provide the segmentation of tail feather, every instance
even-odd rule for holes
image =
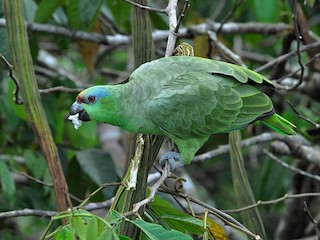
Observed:
[[[297,127],[292,123],[286,119],[277,114],[273,114],[273,115],[267,117],[260,120],[261,122],[270,128],[279,133],[291,135],[297,134],[296,133],[294,129]]]

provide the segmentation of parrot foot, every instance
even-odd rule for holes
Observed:
[[[173,171],[178,168],[184,165],[181,158],[180,153],[175,152],[171,151],[168,151],[168,152],[164,154],[161,156],[159,161],[160,165],[164,166],[165,162],[169,162],[168,163],[170,166],[170,170]]]

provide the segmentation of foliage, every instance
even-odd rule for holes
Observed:
[[[121,234],[121,223],[128,222],[138,227],[141,231],[140,239],[186,239],[191,239],[196,236],[210,239],[224,239],[230,234],[244,235],[211,215],[206,216],[203,207],[199,210],[201,217],[194,212],[188,197],[178,192],[179,198],[160,194],[146,206],[144,217],[133,219],[115,211],[92,212],[82,209],[86,198],[92,203],[105,201],[114,196],[116,187],[109,187],[90,195],[104,183],[119,182],[123,174],[125,149],[127,133],[92,122],[85,123],[76,131],[68,120],[69,109],[79,89],[98,84],[114,84],[124,82],[133,70],[131,45],[126,37],[131,36],[131,4],[120,0],[77,0],[23,0],[24,19],[32,25],[28,32],[29,42],[39,89],[48,91],[41,91],[41,99],[60,157],[74,205],[82,208],[56,214],[51,219],[36,217],[0,218],[0,239],[37,239],[43,232],[43,238],[68,239],[123,239],[130,239]],[[217,49],[213,42],[200,28],[201,24],[222,23],[252,23],[258,29],[258,24],[272,23],[275,30],[281,24],[287,24],[288,29],[271,33],[258,30],[244,33],[237,29],[232,33],[222,29],[218,36],[221,42],[240,56],[249,68],[255,69],[288,52],[297,50],[297,43],[295,35],[292,2],[274,0],[262,1],[256,0],[238,1],[200,0],[190,0],[190,6],[187,10],[180,28],[189,28],[188,34],[177,40],[192,44],[197,56],[226,59],[225,54]],[[38,141],[28,121],[24,107],[13,102],[15,83],[7,76],[8,70],[6,64],[0,64],[0,213],[28,208],[49,211],[56,211],[56,203],[50,175]],[[262,148],[268,148],[279,154],[286,163],[294,165],[315,175],[319,175],[319,165],[308,161],[287,146],[265,142],[244,149],[244,160],[255,199],[270,200],[279,198],[290,192],[297,193],[319,192],[319,182],[289,171],[269,160],[262,152]],[[306,70],[301,87],[290,92],[266,90],[274,101],[277,112],[296,124],[299,133],[305,140],[294,146],[307,146],[314,152],[319,148],[319,128],[298,117],[286,103],[288,99],[299,113],[315,122],[319,122],[319,68],[319,47],[300,54]],[[177,173],[186,176],[185,194],[198,198],[220,209],[234,209],[238,207],[235,192],[232,185],[231,167],[228,155],[224,154],[200,163],[193,163]],[[298,199],[297,210],[283,201],[258,207],[270,240],[282,222],[286,223],[282,229],[282,239],[299,238],[315,234],[311,231],[304,233],[304,229],[314,229],[310,219],[303,211],[302,200],[306,200],[312,210],[312,216],[319,216],[318,197]],[[312,0],[300,5],[303,15],[299,15],[300,25],[307,26],[312,34],[302,33],[301,47],[318,41],[316,36],[320,34],[319,13],[320,2]],[[296,56],[286,60],[284,66],[276,63],[262,71],[270,79],[286,79],[279,83],[284,85],[298,80],[301,72],[294,72],[301,67]],[[168,17],[159,12],[150,12],[153,30],[168,30]],[[0,23],[0,53],[11,63],[6,30]],[[228,144],[224,134],[212,138],[201,150],[199,154],[215,149],[220,145]],[[243,139],[269,131],[261,126],[251,125],[242,134]],[[156,58],[164,56],[167,38],[160,38],[155,41]],[[162,9],[166,7],[167,1],[148,1],[151,7]],[[95,41],[85,37],[85,32],[95,39],[99,36],[113,37],[111,42]],[[179,1],[178,14],[183,10],[184,1]],[[57,86],[67,87],[67,91],[54,91]],[[241,222],[239,214],[231,215]],[[297,216],[301,219],[298,224],[293,221]],[[61,225],[61,219],[66,219],[67,223]],[[301,213],[294,217],[295,210]],[[306,64],[314,58],[313,63]],[[0,14],[3,20],[3,9]],[[287,229],[297,229],[291,232]]]
[[[45,233],[42,237],[42,239],[49,239],[53,236],[56,239],[74,239],[76,235],[80,240],[93,239],[130,239],[117,233],[122,222],[127,221],[139,227],[145,236],[141,236],[142,240],[146,237],[153,240],[168,239],[183,239],[187,240],[192,238],[183,232],[190,233],[203,234],[204,229],[202,221],[186,214],[171,207],[170,204],[157,197],[153,205],[157,205],[158,201],[162,204],[166,204],[167,208],[165,213],[155,214],[153,215],[159,219],[166,218],[167,215],[172,221],[165,226],[170,229],[166,229],[160,225],[145,221],[141,219],[131,220],[122,216],[121,214],[113,210],[108,213],[106,219],[104,219],[87,211],[79,209],[80,210],[74,210],[70,212],[63,212],[58,214],[52,218]],[[50,233],[48,231],[53,223],[52,222],[63,218],[68,218],[67,224],[59,226]],[[191,225],[193,225],[192,230],[186,228]],[[184,231],[181,231],[181,226],[185,225]]]

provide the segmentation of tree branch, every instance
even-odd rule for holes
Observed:
[[[300,48],[301,48],[300,46],[302,38],[299,31],[298,16],[297,12],[298,2],[299,1],[295,0],[293,2],[293,12],[294,26],[294,30],[297,43],[296,54],[297,52],[298,63],[300,67],[300,72],[299,81],[293,86],[289,89],[288,90],[288,91],[292,91],[296,89],[301,85],[303,81],[304,69],[305,69],[303,64],[302,62]]]
[[[0,219],[4,219],[16,217],[27,216],[43,217],[48,218],[54,216],[60,212],[54,211],[50,211],[34,209],[25,208],[25,209],[9,211],[0,213]],[[106,208],[110,207],[113,202],[114,198],[112,198],[102,202],[92,203],[90,203],[82,208],[88,211],[89,211]],[[73,207],[74,210],[78,209],[78,207]]]
[[[153,201],[154,198],[156,193],[165,180],[171,175],[170,169],[170,165],[166,162],[164,169],[163,169],[161,177],[157,180],[155,184],[150,188],[150,195],[146,198],[141,201],[136,203],[133,205],[133,209],[130,211],[122,214],[125,216],[125,217],[136,214],[142,206],[144,206],[152,201]]]
[[[247,147],[258,144],[269,142],[274,140],[278,140],[282,139],[281,135],[277,133],[263,133],[263,134],[244,140],[242,140],[241,145],[241,147]],[[218,147],[218,148],[196,156],[193,160],[193,162],[205,161],[214,157],[224,154],[228,153],[230,150],[230,146],[228,145],[222,145]]]
[[[254,237],[254,239],[262,239],[257,235],[253,233],[244,226],[230,215],[220,210],[205,203],[200,200],[188,195],[180,193],[178,193],[174,191],[166,189],[161,189],[160,187],[159,191],[165,193],[173,195],[182,198],[186,200],[186,202],[192,202],[202,207],[211,214],[219,219],[224,223],[229,226],[242,232],[248,235],[249,236]]]
[[[269,68],[286,60],[296,55],[297,53],[297,51],[291,51],[291,52],[284,54],[274,59],[266,64],[255,69],[256,72],[260,72]],[[318,49],[320,46],[320,41],[319,41],[317,42],[316,42],[302,46],[300,49],[300,53],[315,49]]]
[[[236,209],[233,209],[223,210],[223,212],[228,213],[240,213],[240,212],[248,210],[252,208],[255,208],[262,205],[267,205],[276,204],[280,202],[282,202],[288,199],[295,199],[309,197],[320,197],[320,193],[315,193],[311,192],[313,193],[309,193],[291,194],[286,194],[283,196],[279,198],[270,200],[260,200],[256,203],[252,205],[251,205]]]
[[[27,209],[9,211],[0,213],[0,219],[4,219],[16,217],[25,216],[46,217],[50,217],[55,215],[59,212],[53,211],[47,211],[34,209],[30,209],[26,208]]]
[[[264,149],[263,152],[265,154],[272,160],[279,164],[285,168],[286,168],[292,172],[294,172],[307,177],[314,179],[318,181],[320,181],[320,176],[311,174],[305,171],[290,165],[282,161],[270,152],[268,150]]]
[[[67,28],[62,27],[49,24],[31,23],[30,22],[25,24],[29,32],[45,33],[53,35],[57,35],[75,40],[83,40],[103,44],[114,47],[115,47],[131,44],[131,37],[122,34],[108,35],[103,35],[95,32],[73,31]],[[283,23],[269,24],[271,23],[242,23],[230,22],[224,24],[221,30],[220,34],[246,34],[253,33],[265,35],[272,35],[282,33],[286,31],[293,31],[290,25]],[[190,26],[186,28],[180,28],[178,34],[180,38],[189,38],[195,35],[206,35],[208,30],[218,31],[222,23],[213,22],[211,23],[204,23]],[[155,30],[152,34],[154,41],[162,41],[166,40],[171,32],[170,30]],[[0,27],[6,27],[6,20],[0,17]]]
[[[166,57],[171,56],[174,50],[178,34],[176,30],[177,24],[177,15],[176,11],[178,0],[170,0],[166,9],[166,12],[168,16],[169,26],[169,31],[166,49],[165,54]]]
[[[220,51],[221,51],[229,58],[235,63],[244,67],[246,67],[245,63],[242,60],[240,56],[236,54],[219,41],[219,40],[216,33],[210,30],[208,30],[208,34],[210,38],[214,43]]]
[[[44,156],[47,162],[49,171],[54,187],[58,210],[63,211],[70,207],[71,207],[71,200],[67,194],[68,190],[68,186],[63,172],[57,148],[53,138],[51,130],[47,121],[46,115],[41,102],[32,61],[27,34],[22,12],[22,3],[18,0],[5,0],[3,3],[4,14],[8,23],[7,30],[8,39],[11,56],[16,73],[21,85],[21,91],[28,119],[38,140]]]
[[[166,9],[153,8],[145,5],[140,4],[130,0],[122,0],[136,7],[138,7],[142,9],[155,12],[166,13]]]
[[[15,88],[13,92],[14,96],[14,99],[13,99],[16,104],[19,105],[23,104],[23,102],[21,98],[19,96],[19,90],[20,86],[19,81],[18,81],[13,73],[13,65],[10,64],[4,56],[0,53],[0,57],[1,59],[7,67],[9,71],[8,75],[13,81],[15,85]]]
[[[54,87],[46,89],[39,89],[39,93],[42,94],[49,94],[57,92],[58,92],[75,93],[76,91],[76,93],[81,91],[85,88],[69,88],[62,86],[58,86]]]
[[[312,215],[310,211],[306,202],[305,200],[304,202],[304,210],[307,214],[307,215],[309,218],[311,222],[314,226],[315,232],[318,239],[319,240],[320,238],[319,224],[318,221],[315,220]]]

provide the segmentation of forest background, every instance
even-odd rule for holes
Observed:
[[[77,236],[84,240],[95,231],[97,238],[103,234],[113,234],[121,239],[140,238],[160,239],[161,225],[171,234],[192,238],[239,239],[261,236],[271,239],[319,239],[320,197],[319,156],[320,72],[320,5],[320,1],[236,0],[225,1],[213,0],[166,1],[74,0],[2,0],[0,12],[0,50],[1,56],[0,75],[0,239],[38,239],[49,225],[48,236]],[[117,188],[127,169],[136,149],[136,140],[141,136],[133,136],[115,127],[94,122],[84,123],[77,131],[67,119],[70,107],[79,91],[89,86],[101,84],[118,84],[127,80],[133,70],[143,62],[173,54],[173,49],[183,41],[192,45],[196,56],[221,60],[247,66],[274,81],[277,90],[266,89],[266,93],[271,97],[278,112],[297,126],[297,136],[291,137],[277,134],[260,125],[252,125],[241,131],[243,163],[238,174],[234,170],[234,162],[229,159],[228,134],[213,136],[199,152],[192,164],[179,169],[173,174],[184,178],[159,179],[160,175],[171,175],[165,170],[161,171],[159,166],[152,168],[148,182],[151,189],[160,192],[154,202],[150,196],[145,183],[138,185],[141,193],[132,196],[126,207],[127,211],[116,210],[113,217],[107,216],[107,222],[120,221],[122,226],[111,230],[105,225],[101,230],[83,227],[88,219],[98,220],[90,214],[105,217]],[[142,208],[148,213],[143,223],[152,223],[156,225],[146,225],[134,220],[133,204],[147,198],[148,206],[144,203],[138,211],[143,216]],[[158,145],[154,145],[150,138],[142,150],[147,159],[154,159],[162,139],[155,139]],[[26,21],[27,39],[23,40],[24,24],[20,25],[21,32],[9,28],[22,17]],[[79,205],[88,211],[60,216],[56,213]],[[148,167],[143,167],[140,182],[147,179]],[[168,145],[166,139],[160,152],[164,152]],[[159,220],[149,214],[150,209],[154,211]],[[236,184],[247,178],[241,187]],[[127,230],[133,226],[137,227],[135,231]],[[88,232],[80,233],[81,226]],[[189,215],[179,215],[181,210]],[[124,220],[120,217],[127,217],[132,220]],[[251,222],[260,222],[257,227]],[[15,11],[21,6],[22,12]],[[199,230],[204,223],[203,232]]]

